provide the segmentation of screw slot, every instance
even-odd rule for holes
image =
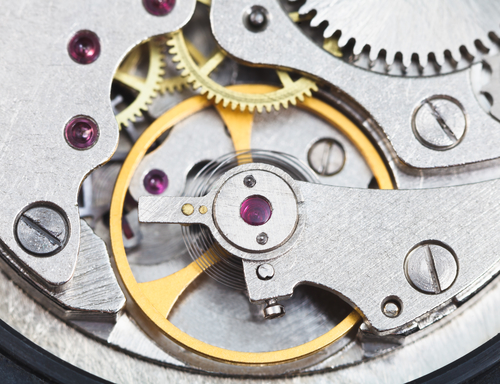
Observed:
[[[442,151],[451,149],[458,145],[463,139],[467,130],[468,122],[467,116],[463,107],[459,101],[449,96],[443,95],[435,95],[424,100],[415,110],[412,117],[412,127],[415,137],[419,140],[421,144],[431,149]]]
[[[412,287],[421,292],[427,294],[439,294],[450,288],[456,280],[458,273],[458,264],[457,257],[453,250],[447,245],[439,241],[433,240],[428,240],[418,244],[410,250],[405,260],[404,267],[405,274],[408,281]]]
[[[308,152],[308,163],[315,173],[321,176],[332,176],[338,173],[343,169],[346,159],[345,151],[341,143],[334,139],[330,138],[323,138],[316,141],[311,147]]]
[[[28,253],[32,255],[45,257],[54,255],[60,252],[66,246],[69,235],[69,229],[67,217],[63,214],[62,210],[48,203],[38,203],[26,209],[19,217],[16,223],[15,228],[16,239],[21,247]]]

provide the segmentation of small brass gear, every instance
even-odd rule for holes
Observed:
[[[147,111],[148,106],[161,89],[161,85],[165,67],[163,47],[164,41],[162,38],[156,38],[141,44],[134,48],[127,56],[117,70],[113,80],[136,92],[137,94],[133,102],[115,116],[120,127],[129,125],[129,121],[133,123],[136,122],[136,118],[142,116],[143,111]],[[143,76],[134,74],[141,61],[146,55],[148,56],[147,73]]]
[[[176,76],[174,77],[164,78],[160,84],[160,92],[163,94],[168,93],[172,94],[176,91],[182,91],[188,84],[185,77],[181,76]],[[185,42],[188,50],[190,54],[193,58],[198,66],[206,64],[207,59],[190,41],[186,39]]]
[[[227,88],[217,83],[209,77],[210,73],[225,59],[226,55],[222,50],[217,50],[204,64],[200,66],[196,63],[191,54],[182,31],[181,30],[171,34],[171,38],[167,41],[167,45],[171,47],[169,53],[174,55],[173,61],[178,63],[177,69],[182,70],[181,76],[186,79],[186,82],[192,85],[193,89],[198,90],[210,100],[214,100],[215,104],[222,104],[224,108],[230,105],[232,110],[240,109],[241,112],[247,109],[252,113],[255,109],[260,113],[265,108],[269,113],[273,107],[276,111],[282,106],[286,109],[289,104],[296,105],[297,100],[304,101],[305,96],[312,97],[312,91],[317,91],[317,86],[315,82],[305,77],[302,77],[295,81],[290,76],[287,72],[277,70],[278,75],[283,87],[277,90],[268,93],[260,94],[244,93]]]
[[[166,78],[161,81],[159,90],[161,94],[169,93],[172,94],[176,91],[181,92],[186,85],[186,79],[181,76],[175,76],[177,77]]]

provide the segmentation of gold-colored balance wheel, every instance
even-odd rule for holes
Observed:
[[[354,310],[341,322],[328,332],[313,340],[298,346],[278,351],[254,353],[229,350],[210,345],[190,336],[172,324],[167,318],[176,301],[184,291],[203,271],[197,263],[193,262],[183,269],[173,274],[157,280],[138,284],[128,262],[122,236],[122,219],[125,197],[134,172],[150,147],[160,136],[179,122],[195,113],[213,105],[205,96],[195,96],[179,104],[160,117],[144,132],[131,150],[125,161],[118,177],[112,199],[110,215],[110,229],[112,248],[118,271],[129,295],[149,319],[171,339],[189,350],[212,359],[232,364],[243,365],[270,365],[290,362],[309,356],[337,341],[356,327],[361,321],[360,315]],[[307,98],[297,107],[311,112],[328,122],[344,134],[359,150],[370,168],[381,189],[393,189],[393,184],[390,174],[377,150],[358,127],[342,114],[327,104],[315,98]],[[236,150],[249,150],[253,114],[247,111],[241,112],[216,106],[231,135]],[[230,87],[235,91],[251,93],[267,93],[277,88],[265,85],[239,85]]]

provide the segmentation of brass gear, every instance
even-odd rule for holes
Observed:
[[[116,118],[120,127],[129,125],[129,121],[133,123],[136,122],[136,118],[142,116],[143,111],[147,111],[152,99],[157,96],[163,78],[165,62],[164,63],[163,38],[155,38],[139,45],[132,50],[127,56],[116,71],[113,80],[137,92],[137,95],[132,103],[116,115]],[[146,53],[149,59],[147,73],[145,77],[139,76],[133,74],[141,60]]]
[[[260,113],[265,108],[269,113],[273,107],[276,111],[282,106],[286,109],[289,104],[296,105],[297,100],[304,101],[305,96],[312,97],[312,91],[317,91],[317,86],[315,82],[305,77],[302,77],[295,81],[290,76],[287,72],[277,70],[278,75],[283,87],[277,90],[263,94],[255,94],[239,92],[221,85],[217,83],[209,77],[210,73],[223,61],[226,56],[222,50],[218,50],[201,66],[197,65],[195,61],[191,55],[182,31],[180,30],[171,34],[171,38],[167,41],[167,45],[171,47],[169,53],[174,55],[173,61],[178,63],[177,69],[182,70],[181,76],[185,78],[187,83],[191,84],[194,90],[198,90],[210,100],[213,100],[215,104],[221,104],[225,108],[230,105],[232,110],[239,108],[242,112],[247,109],[252,113],[255,109]]]
[[[164,78],[160,84],[160,92],[163,94],[168,93],[172,94],[176,91],[182,91],[188,84],[185,77],[179,75],[174,77]],[[194,59],[197,65],[203,65],[206,63],[207,59],[189,40],[185,40],[187,48],[190,54]]]

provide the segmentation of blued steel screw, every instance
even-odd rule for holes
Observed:
[[[42,256],[51,256],[61,251],[66,244],[68,236],[68,228],[67,221],[60,212],[52,207],[42,205],[30,208],[23,213],[19,218],[16,225],[16,233],[17,239],[22,248],[33,255]]]

